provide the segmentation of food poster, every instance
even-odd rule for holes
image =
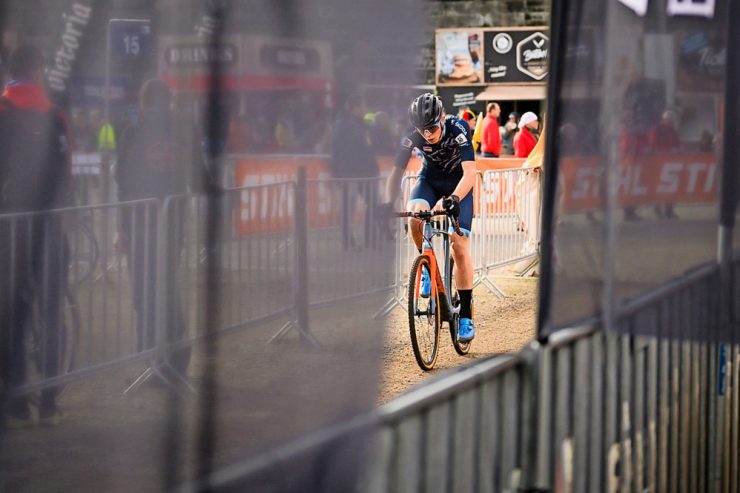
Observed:
[[[484,83],[483,70],[483,30],[441,30],[436,32],[436,85],[467,85]]]

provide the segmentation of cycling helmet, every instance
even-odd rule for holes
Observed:
[[[410,124],[416,128],[423,129],[439,124],[443,111],[443,107],[440,98],[430,93],[426,93],[417,97],[411,104],[408,111],[408,116]]]

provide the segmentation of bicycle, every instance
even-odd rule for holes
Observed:
[[[433,219],[437,216],[446,216],[452,223],[455,234],[463,235],[456,220],[445,211],[437,210],[433,211],[405,212],[397,213],[397,217],[415,218],[423,221],[422,242],[422,252],[413,262],[409,276],[408,295],[408,308],[410,335],[415,358],[420,367],[426,371],[433,369],[438,355],[441,329],[443,321],[448,323],[453,345],[458,354],[463,355],[468,354],[471,342],[459,342],[458,335],[460,301],[453,277],[454,267],[454,260],[451,255],[449,230]],[[432,241],[435,236],[441,236],[443,240],[444,262],[444,272],[440,272]],[[431,291],[428,296],[422,296],[421,289],[422,269],[426,269],[431,281]]]
[[[68,273],[70,283],[74,285],[81,285],[87,281],[94,273],[99,257],[99,246],[95,237],[92,226],[92,215],[84,215],[78,220],[66,235],[70,251]]]

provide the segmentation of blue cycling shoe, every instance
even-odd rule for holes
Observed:
[[[475,336],[475,327],[473,321],[469,318],[461,318],[459,322],[458,337],[459,342],[466,343],[472,341]]]
[[[422,267],[421,281],[420,292],[420,296],[424,298],[428,298],[431,293],[431,281],[429,273],[427,267]]]

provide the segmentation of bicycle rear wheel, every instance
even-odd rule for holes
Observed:
[[[70,252],[69,267],[69,280],[71,284],[76,285],[81,284],[88,280],[94,272],[99,255],[99,248],[91,227],[83,222],[78,222],[77,227],[67,235]]]
[[[456,351],[459,355],[465,355],[469,352],[471,343],[473,341],[464,343],[459,341],[458,337],[459,315],[459,311],[449,323],[450,333],[453,345]],[[454,260],[451,256],[450,261],[451,282],[450,283],[450,298],[454,308],[459,308],[460,302],[459,294],[455,283],[454,270]]]
[[[431,370],[434,366],[438,355],[441,322],[440,315],[439,293],[432,278],[431,283],[431,294],[427,297],[421,297],[421,286],[422,270],[426,269],[428,274],[431,274],[429,257],[420,254],[415,260],[410,271],[408,293],[408,306],[409,324],[412,346],[417,363],[425,371]]]

